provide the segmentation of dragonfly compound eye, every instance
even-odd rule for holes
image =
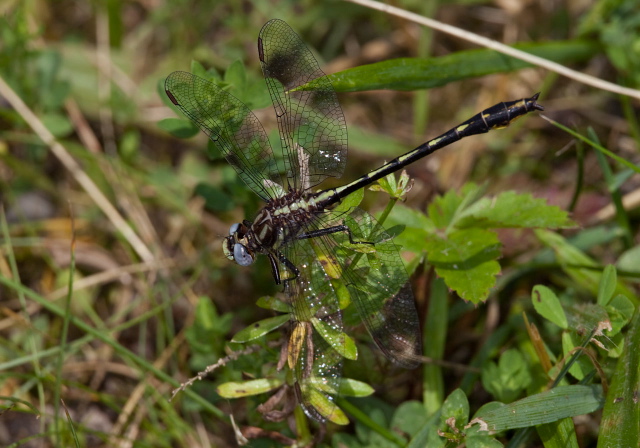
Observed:
[[[232,224],[229,230],[229,235],[232,235],[237,232],[240,226],[240,223],[236,223]]]
[[[239,243],[235,243],[233,251],[233,258],[236,262],[238,264],[242,266],[248,266],[252,264],[254,260],[253,255],[249,252],[245,246]]]

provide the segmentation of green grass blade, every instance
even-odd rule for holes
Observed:
[[[640,439],[640,408],[638,404],[638,395],[640,388],[640,345],[640,314],[637,310],[635,317],[626,338],[623,355],[619,358],[604,408],[598,444],[598,448],[611,446],[630,447],[637,446]]]
[[[458,52],[447,56],[432,58],[398,58],[352,68],[329,76],[331,82],[336,91],[340,92],[384,89],[401,90],[405,91],[431,88],[444,85],[455,81],[497,73],[512,71],[532,66],[524,61],[503,55],[492,50],[483,49]],[[596,45],[583,41],[565,41],[540,44],[522,44],[513,47],[560,63],[570,63],[588,59],[596,52]],[[312,82],[307,87],[313,87]]]

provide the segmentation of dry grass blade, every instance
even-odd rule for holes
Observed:
[[[12,106],[45,144],[50,147],[52,152],[104,213],[114,226],[131,245],[141,258],[146,262],[152,261],[154,256],[146,245],[124,219],[107,198],[64,147],[55,138],[42,122],[0,76],[0,93]]]
[[[371,0],[345,0],[351,2],[397,16],[462,39],[524,61],[554,72],[587,85],[615,93],[635,98],[640,100],[640,91],[635,89],[627,88],[570,69],[562,65],[534,55],[521,51],[471,32],[398,8]]]

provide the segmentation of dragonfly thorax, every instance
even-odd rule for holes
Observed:
[[[245,220],[241,223],[235,223],[230,227],[229,234],[223,241],[223,251],[226,257],[242,266],[251,265],[258,253],[269,254],[277,254],[281,246],[294,239],[307,227],[322,206],[316,203],[313,195],[306,195],[302,192],[294,190],[284,195],[269,201],[265,207],[259,211],[253,222]]]

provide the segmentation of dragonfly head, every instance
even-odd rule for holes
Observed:
[[[223,241],[223,251],[226,257],[231,260],[242,266],[249,266],[255,261],[255,253],[248,248],[248,241],[246,234],[249,229],[245,223],[235,223],[230,227],[229,234]]]

